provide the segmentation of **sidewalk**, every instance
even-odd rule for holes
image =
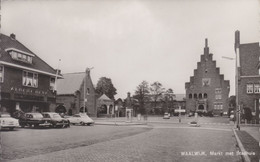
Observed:
[[[260,151],[260,145],[259,140],[260,138],[259,125],[257,126],[241,125],[240,130],[233,130],[239,147],[245,162],[249,162],[252,161],[252,162],[256,161],[258,162],[260,159],[260,154],[259,149]]]

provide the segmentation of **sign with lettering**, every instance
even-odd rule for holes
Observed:
[[[28,88],[23,88],[11,87],[10,90],[17,93],[22,94],[27,94],[36,95],[34,94],[39,95],[47,95],[48,92],[43,90],[34,89]]]

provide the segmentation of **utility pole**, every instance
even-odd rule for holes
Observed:
[[[241,112],[240,108],[238,94],[239,96],[238,90],[239,86],[238,88],[239,73],[238,68],[240,67],[239,60],[239,52],[240,38],[240,34],[238,30],[235,33],[235,45],[236,61],[236,79],[235,77],[236,89],[235,87],[236,91],[236,125],[239,131],[240,129],[240,110]]]

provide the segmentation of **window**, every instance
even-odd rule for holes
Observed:
[[[86,94],[89,95],[90,91],[90,90],[91,89],[87,88]]]
[[[216,100],[218,100],[222,99],[222,95],[220,94],[216,94],[215,97]]]
[[[207,93],[204,93],[204,98],[207,98]]]
[[[192,94],[189,94],[189,99],[191,99],[192,98]]]
[[[2,66],[0,66],[0,82],[3,82],[4,80],[4,67]]]
[[[194,97],[194,99],[197,99],[197,94],[195,92]]]
[[[221,94],[222,93],[222,89],[220,88],[215,88],[215,94]]]
[[[22,82],[23,80],[23,86],[33,87],[37,88],[35,87],[38,87],[38,75],[39,74],[26,71],[23,71],[23,77]]]
[[[253,93],[253,88],[254,90],[253,85],[254,84],[247,84],[247,93],[249,94]]]
[[[199,99],[202,99],[202,94],[200,92],[199,97]]]
[[[214,109],[219,110],[223,110],[223,104],[221,103],[215,103],[214,105]]]
[[[254,84],[254,93],[260,93],[260,84]]]
[[[18,60],[26,63],[30,63],[31,65],[32,61],[32,56],[24,54],[14,51],[10,51],[9,54],[11,55],[12,59]]]
[[[51,77],[53,78],[50,78],[50,90],[55,90],[55,78]]]

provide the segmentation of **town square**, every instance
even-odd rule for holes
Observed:
[[[260,158],[260,48],[260,19],[259,0],[217,1],[196,0],[172,1],[135,0],[67,1],[0,0],[0,15],[0,161],[48,161],[52,162],[67,161],[109,161],[113,162],[164,161],[194,161],[203,162],[211,161],[258,162]]]

